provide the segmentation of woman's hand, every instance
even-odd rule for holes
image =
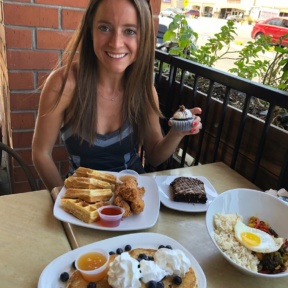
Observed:
[[[192,124],[192,127],[190,131],[190,134],[194,134],[192,135],[199,133],[199,132],[202,128],[202,126],[201,117],[199,116],[195,116],[195,118]],[[202,113],[202,109],[198,107],[196,107],[192,109],[189,110],[192,112],[192,115],[200,114]]]
[[[194,121],[192,122],[191,129],[186,131],[176,131],[182,135],[194,135],[198,133],[202,128],[201,117],[199,116],[194,116],[202,113],[202,109],[198,107],[196,107],[189,110],[191,111],[191,112],[194,117]],[[170,127],[171,125],[171,123],[169,119],[168,124]],[[174,131],[176,132],[175,129]]]

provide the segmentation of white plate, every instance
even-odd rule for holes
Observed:
[[[152,176],[139,176],[138,181],[138,187],[145,187],[145,192],[143,198],[145,205],[143,212],[137,215],[133,215],[129,217],[123,218],[119,226],[115,227],[105,227],[100,225],[96,222],[89,224],[82,221],[78,219],[72,215],[63,210],[60,201],[64,194],[66,190],[65,188],[62,188],[55,202],[53,212],[55,217],[60,220],[66,222],[76,225],[90,228],[94,229],[114,231],[125,231],[145,229],[154,226],[159,216],[160,202],[157,184]]]
[[[210,204],[218,195],[216,191],[212,185],[205,177],[199,176],[189,176],[181,175],[181,177],[186,177],[197,178],[203,182],[205,189],[207,197],[207,201],[205,204],[197,203],[176,202],[172,200],[170,184],[174,179],[180,177],[179,175],[177,176],[156,176],[155,179],[158,186],[160,196],[160,200],[162,204],[169,208],[180,211],[187,212],[205,212]]]
[[[173,239],[164,235],[155,233],[138,233],[134,234],[129,234],[111,238],[90,244],[66,253],[52,261],[50,264],[48,264],[41,274],[38,283],[38,288],[65,288],[66,284],[60,281],[59,278],[61,273],[66,272],[70,274],[74,269],[70,267],[80,253],[88,252],[94,248],[100,248],[110,251],[116,251],[117,248],[124,248],[124,246],[128,244],[132,246],[132,248],[146,248],[157,249],[159,245],[171,245],[173,249],[181,249],[191,261],[191,266],[195,272],[198,284],[198,288],[206,288],[207,286],[205,275],[201,267],[194,257],[183,246]]]

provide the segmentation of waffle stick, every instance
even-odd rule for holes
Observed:
[[[63,196],[63,198],[80,199],[86,202],[90,203],[94,203],[98,201],[109,201],[113,195],[113,193],[111,189],[87,189],[71,188],[67,188]]]
[[[90,204],[80,199],[72,199],[62,198],[61,201],[62,206],[65,211],[73,215],[80,220],[87,223],[91,223],[96,222],[99,218],[98,208],[110,204],[109,202],[101,201],[97,202],[93,204]]]
[[[114,191],[115,185],[108,182],[97,179],[85,177],[69,176],[71,177],[66,178],[64,182],[65,189],[66,188],[71,188],[90,189],[110,189],[113,191]]]
[[[111,183],[111,184],[115,184],[117,180],[117,178],[115,175],[108,173],[83,167],[78,167],[75,171],[76,176],[81,177],[93,178],[96,179]]]

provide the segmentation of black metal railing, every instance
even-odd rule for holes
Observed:
[[[178,57],[156,49],[155,78],[155,85],[159,95],[160,105],[162,111],[167,118],[171,117],[181,103],[188,107],[193,107],[200,104],[203,111],[202,118],[203,128],[198,137],[196,148],[192,136],[185,137],[181,144],[183,152],[180,163],[180,167],[184,166],[187,151],[191,150],[191,144],[194,148],[194,165],[222,161],[226,162],[232,169],[236,170],[261,188],[261,177],[270,173],[275,178],[272,182],[267,184],[270,188],[280,188],[288,186],[288,174],[287,170],[288,164],[288,132],[284,129],[278,129],[273,123],[275,116],[275,111],[288,111],[288,96],[287,92],[279,90],[212,68]],[[272,135],[277,134],[281,138],[272,140],[280,147],[283,155],[277,156],[277,165],[272,164],[274,171],[268,173],[266,167],[269,163],[263,166],[263,161],[269,162],[273,155],[262,157],[267,154],[267,138],[270,142],[272,126],[274,130]],[[267,109],[265,118],[260,121],[261,132],[254,133],[251,123],[251,103],[257,101],[263,103]],[[232,107],[230,102],[231,92],[241,93],[243,99],[242,108],[238,110],[237,127],[232,125],[234,120],[231,115]],[[220,100],[214,99],[215,87],[220,86],[223,93]],[[247,140],[258,147],[254,152],[247,151]],[[168,130],[167,121],[163,121],[162,127],[165,134]],[[230,150],[230,157],[226,157],[225,149]],[[234,135],[233,141],[229,141],[229,133]],[[250,172],[245,174],[246,165],[250,167]],[[227,125],[231,126],[234,131],[229,132]],[[229,148],[223,148],[228,140]],[[214,123],[211,114],[218,120]],[[255,141],[254,134],[260,135]],[[243,160],[245,153],[247,163]],[[202,90],[204,82],[206,89]],[[280,153],[275,146],[275,152]],[[250,131],[246,130],[250,124]],[[249,134],[251,139],[246,140]],[[191,81],[187,85],[187,79]],[[214,113],[217,106],[217,114]],[[205,149],[208,145],[210,149]]]

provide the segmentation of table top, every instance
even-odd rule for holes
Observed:
[[[159,217],[155,225],[149,229],[125,232],[101,231],[73,225],[70,226],[74,237],[72,245],[75,249],[79,245],[80,247],[97,241],[125,234],[143,232],[152,232],[166,235],[174,239],[186,248],[197,260],[204,271],[207,281],[207,287],[215,288],[232,287],[230,283],[233,283],[233,288],[254,287],[271,288],[271,282],[276,287],[281,288],[287,287],[288,283],[288,278],[265,280],[251,277],[236,270],[231,264],[230,265],[218,251],[212,242],[206,229],[205,218],[205,212],[199,213],[189,213],[172,210],[161,205]],[[259,190],[260,189],[222,162],[163,171],[146,174],[151,176],[164,175],[180,175],[203,176],[209,180],[219,194],[227,190],[235,188],[246,188]]]
[[[207,232],[205,222],[205,212],[191,213],[175,211],[161,205],[159,217],[155,225],[149,229],[125,232],[101,231],[59,222],[53,215],[53,201],[49,192],[45,190],[37,191],[0,197],[0,214],[1,218],[0,231],[0,286],[7,288],[18,287],[25,288],[36,287],[40,276],[44,268],[54,259],[75,248],[98,241],[121,235],[142,232],[151,232],[163,234],[176,240],[188,250],[197,260],[205,273],[208,288],[216,288],[231,287],[235,288],[252,287],[271,288],[269,287],[286,288],[288,284],[288,278],[265,280],[249,276],[240,272],[227,262],[214,246]],[[170,170],[146,174],[151,176],[164,175],[180,175],[203,176],[209,180],[219,194],[232,188],[241,188],[259,189],[253,184],[223,163],[214,163],[200,166]],[[52,195],[54,199],[61,188],[53,188]]]
[[[37,287],[39,277],[45,267],[53,260],[59,256],[72,250],[61,223],[53,215],[53,202],[49,190],[42,190],[40,191],[31,192],[9,195],[0,197],[0,260],[0,286],[7,288],[19,287],[26,288]]]

